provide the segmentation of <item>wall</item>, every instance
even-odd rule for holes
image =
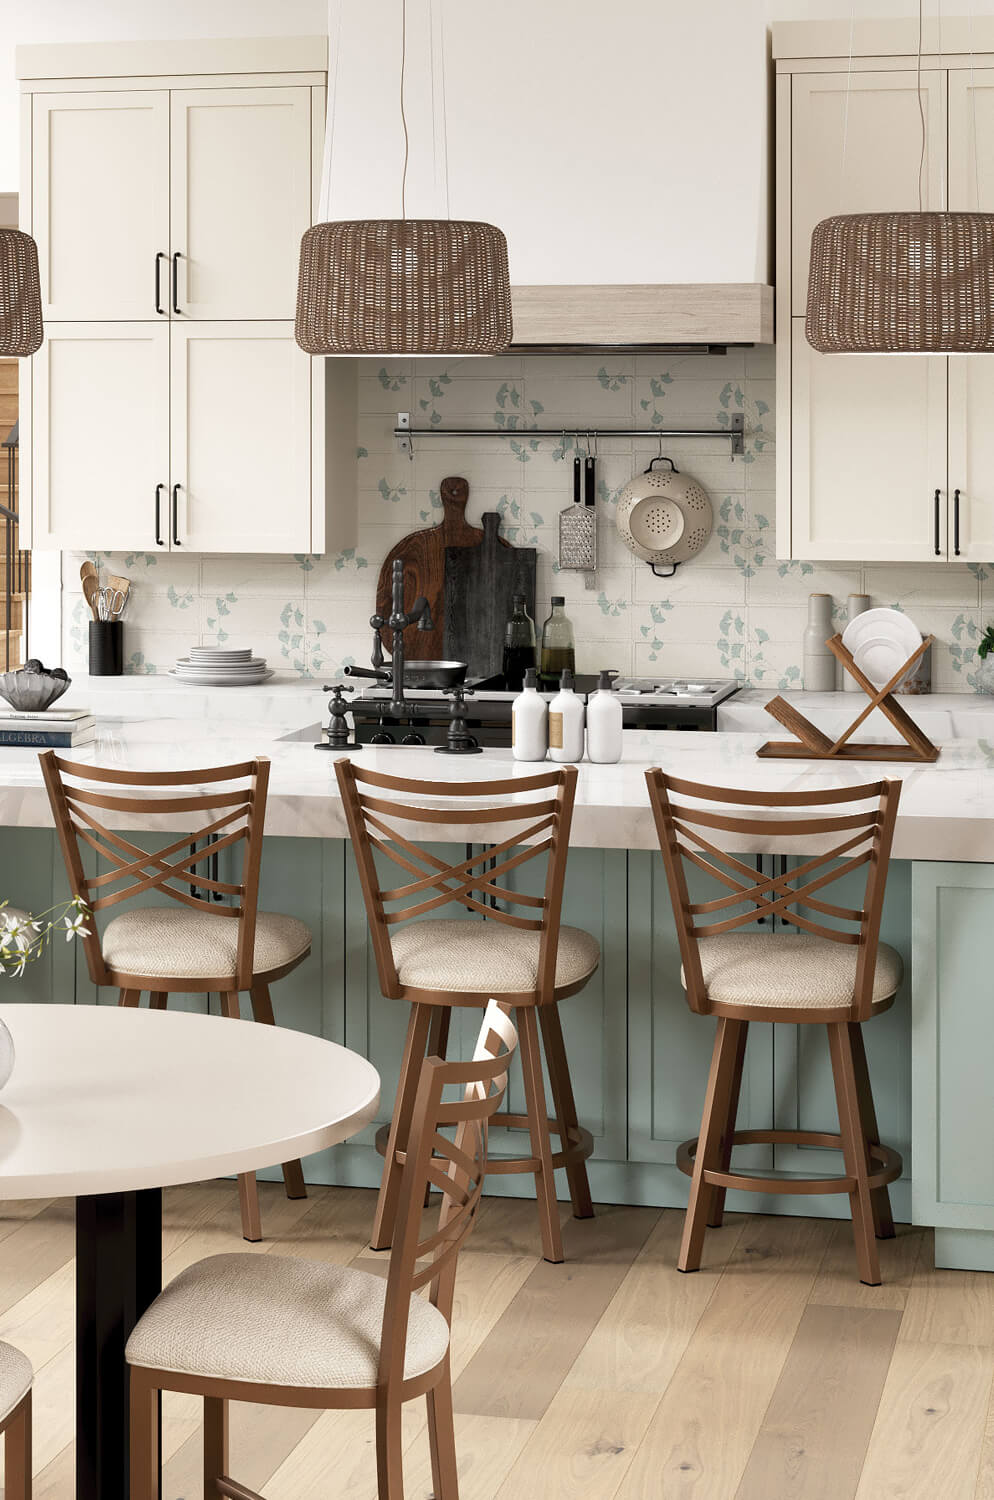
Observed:
[[[861,566],[777,562],[775,555],[773,350],[767,348],[713,357],[534,356],[457,362],[364,361],[360,378],[359,456],[360,536],[356,552],[333,557],[195,557],[92,554],[98,562],[134,578],[134,602],[127,634],[128,671],[163,672],[194,642],[250,645],[281,672],[328,681],[344,661],[368,662],[376,578],[381,560],[402,534],[438,519],[438,485],[447,474],[463,474],[471,483],[470,520],[493,508],[503,513],[506,535],[539,549],[539,617],[553,592],[564,592],[576,631],[581,670],[612,666],[626,672],[735,675],[763,688],[801,685],[801,643],[809,591],[830,592],[842,612],[849,592],[870,592],[876,604],[899,605],[938,640],[934,670],[935,689],[970,692],[981,620],[994,613],[994,570],[975,565]],[[590,592],[580,576],[556,569],[557,514],[571,499],[571,469],[561,441],[528,439],[527,425],[717,426],[737,409],[746,412],[747,450],[744,460],[729,461],[727,443],[711,439],[661,442],[681,469],[701,479],[713,498],[716,526],[708,547],[670,580],[658,579],[623,547],[612,519],[619,489],[659,448],[653,441],[603,440],[599,443],[600,569]],[[420,441],[413,463],[398,453],[391,433],[399,410],[411,410],[422,423],[513,427],[521,432],[514,440]],[[76,555],[64,555],[64,661],[70,671],[84,669],[86,632]]]

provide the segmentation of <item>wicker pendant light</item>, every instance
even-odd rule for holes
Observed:
[[[0,356],[27,357],[37,352],[43,340],[42,308],[36,242],[28,235],[13,228],[0,228]]]
[[[922,182],[926,150],[926,121],[921,89],[923,0],[919,0],[917,73],[921,137],[918,182],[919,211],[842,214],[822,220],[812,232],[804,334],[813,348],[822,353],[963,353],[994,352],[994,213],[923,211]],[[846,122],[848,118],[849,89],[847,85]]]
[[[511,343],[512,325],[507,245],[503,232],[487,223],[449,219],[407,219],[406,188],[409,150],[404,98],[406,67],[406,0],[401,0],[402,36],[400,115],[405,140],[400,218],[319,223],[305,232],[301,243],[295,333],[297,344],[311,355],[479,355],[503,353]],[[325,156],[325,201],[328,195],[341,37],[342,0],[339,0],[335,74]],[[434,49],[432,56],[432,112],[434,117]],[[448,173],[445,153],[446,212],[448,208]]]

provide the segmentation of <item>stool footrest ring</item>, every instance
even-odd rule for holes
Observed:
[[[565,1141],[560,1150],[552,1153],[553,1170],[564,1168],[571,1162],[588,1158],[593,1152],[593,1138],[590,1131],[581,1126],[567,1128]],[[495,1175],[533,1174],[541,1170],[541,1162],[534,1156],[510,1157],[487,1155],[487,1173]],[[527,1115],[514,1113],[499,1113],[490,1119],[490,1128],[502,1126],[520,1130],[528,1130]],[[381,1156],[386,1156],[390,1125],[384,1125],[376,1132],[375,1147]],[[558,1121],[548,1120],[549,1135],[560,1137]],[[407,1154],[399,1150],[395,1155],[399,1164],[403,1165]]]
[[[781,1194],[815,1194],[852,1193],[856,1187],[855,1179],[849,1175],[810,1178],[762,1175],[756,1173],[707,1169],[703,1175],[709,1185],[728,1189]],[[732,1145],[763,1144],[781,1144],[804,1145],[842,1150],[842,1139],[839,1133],[768,1129],[735,1131]],[[871,1190],[886,1186],[901,1176],[902,1158],[894,1149],[878,1144],[869,1144],[868,1152],[878,1168],[869,1175],[868,1185]],[[676,1166],[687,1175],[693,1175],[698,1138],[683,1142],[676,1150]]]

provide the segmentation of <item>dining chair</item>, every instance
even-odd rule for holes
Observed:
[[[6,1342],[0,1342],[0,1428],[4,1441],[4,1500],[32,1500],[32,1395],[33,1373],[31,1363],[23,1353]]]
[[[901,1155],[880,1143],[861,1025],[891,1007],[904,974],[901,956],[878,938],[901,782],[892,779],[850,787],[789,791],[745,790],[691,783],[652,767],[646,777],[676,923],[684,986],[691,1011],[718,1018],[700,1136],[679,1146],[676,1163],[692,1180],[678,1267],[682,1272],[699,1270],[706,1226],[721,1226],[726,1189],[795,1194],[847,1193],[849,1197],[860,1281],[872,1286],[881,1283],[876,1239],[895,1236],[887,1186],[902,1173]],[[839,1117],[839,1133],[787,1129],[735,1130],[748,1029],[751,1021],[826,1026]],[[762,1144],[842,1148],[845,1173],[836,1177],[776,1176],[730,1169],[734,1145]],[[722,840],[743,851],[774,842],[778,851],[795,851],[792,868],[769,877],[719,846]],[[845,906],[824,899],[830,885],[857,872],[863,888],[859,905]],[[691,900],[687,867],[723,889],[714,899]],[[744,931],[759,915],[767,922],[767,932]],[[775,918],[798,930],[771,934]]]
[[[445,1056],[452,1009],[485,1006],[492,997],[514,1009],[519,1034],[526,1112],[503,1114],[499,1124],[530,1132],[528,1155],[490,1157],[490,1173],[534,1176],[544,1259],[557,1263],[565,1259],[554,1173],[565,1168],[575,1218],[592,1217],[593,1209],[585,1162],[592,1149],[591,1133],[579,1125],[558,1008],[559,1002],[581,990],[599,967],[600,951],[596,937],[560,922],[576,776],[574,766],[502,780],[436,783],[391,776],[340,758],[336,770],[363,893],[381,992],[385,998],[408,1001],[410,1015],[393,1115],[375,1141],[385,1158],[371,1242],[376,1250],[390,1246],[421,1061],[426,1052]],[[473,830],[482,844],[459,844],[459,857],[449,863],[421,845],[456,828]],[[536,892],[514,887],[506,878],[536,858],[545,871]],[[470,919],[436,918],[428,915],[454,903],[470,914]],[[396,865],[411,879],[388,889],[380,876]],[[556,1118],[550,1120],[543,1071],[543,1051]],[[560,1149],[553,1151],[551,1137],[558,1136]]]
[[[407,1401],[426,1396],[434,1500],[458,1500],[458,1486],[450,1368],[450,1330],[458,1255],[476,1218],[486,1174],[488,1126],[503,1101],[518,1035],[507,1013],[491,1001],[470,1063],[429,1058],[421,1064],[401,1187],[398,1232],[385,1278],[351,1267],[275,1255],[228,1254],[211,1257],[181,1271],[140,1318],[127,1343],[131,1393],[131,1500],[155,1500],[159,1492],[159,1393],[165,1390],[197,1395],[204,1401],[204,1495],[260,1500],[228,1475],[228,1404],[231,1400],[312,1409],[374,1409],[379,1500],[404,1500],[401,1411]],[[423,1203],[430,1188],[442,1194],[437,1226],[423,1231]]]
[[[40,760],[72,892],[97,914],[148,892],[170,898],[172,904],[137,907],[114,917],[99,934],[94,923],[82,941],[92,983],[119,989],[119,1004],[136,1007],[145,991],[152,1009],[165,1009],[170,993],[219,993],[224,1015],[240,1017],[240,992],[249,993],[254,1020],[275,1025],[269,985],[293,971],[310,953],[312,938],[308,926],[293,916],[257,910],[269,772],[267,758],[205,769],[170,771],[134,771],[70,762],[47,750]],[[183,833],[155,852],[144,850],[110,826],[146,825],[151,815]],[[238,1178],[243,1235],[250,1242],[263,1238],[255,1174],[241,1174]],[[198,873],[198,867],[218,853],[241,846],[240,878],[230,883]],[[307,1197],[301,1164],[296,1160],[282,1165],[286,1191],[290,1199]],[[214,840],[205,851],[195,845],[206,837]],[[88,875],[81,845],[90,852]],[[96,812],[113,815],[101,822]]]

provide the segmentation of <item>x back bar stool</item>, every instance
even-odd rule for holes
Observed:
[[[268,758],[201,770],[140,772],[71,763],[48,751],[40,759],[72,891],[97,913],[151,890],[177,904],[140,908],[119,915],[108,923],[101,939],[95,929],[82,939],[92,983],[119,989],[121,1005],[138,1006],[143,991],[149,992],[151,1008],[165,1009],[169,993],[220,993],[225,1016],[240,1017],[240,991],[249,992],[255,1021],[275,1025],[269,984],[295,969],[311,951],[311,932],[295,917],[257,910],[269,770]],[[153,854],[143,850],[96,818],[95,810],[123,815],[162,814],[174,819],[204,814],[208,822]],[[242,876],[236,884],[207,878],[195,868],[209,856],[242,843]],[[257,1185],[254,1173],[239,1176],[243,1236],[252,1242],[262,1238]],[[282,1166],[287,1195],[293,1199],[307,1196],[301,1165],[297,1160]],[[80,843],[111,868],[87,877]],[[212,834],[217,840],[207,852],[190,852],[191,843]],[[234,897],[232,905],[216,905],[212,896]]]
[[[720,1227],[727,1188],[795,1194],[847,1193],[850,1200],[859,1276],[864,1284],[880,1284],[876,1238],[894,1237],[887,1185],[901,1175],[901,1156],[880,1143],[862,1037],[861,1023],[891,1007],[902,978],[901,956],[878,939],[900,784],[897,780],[823,791],[771,793],[708,786],[677,779],[654,767],[646,776],[675,916],[687,999],[693,1012],[719,1018],[700,1135],[678,1148],[678,1166],[693,1178],[678,1266],[681,1271],[699,1270],[705,1226]],[[734,1130],[748,1028],[750,1021],[826,1025],[841,1128],[838,1134],[795,1130]],[[842,1148],[845,1175],[835,1178],[781,1178],[731,1171],[732,1146],[745,1143],[796,1144]],[[784,875],[758,878],[755,868],[716,846],[722,834],[745,850],[775,834],[779,848],[796,847],[800,862]],[[823,898],[831,883],[860,869],[866,871],[862,906],[848,909]],[[712,900],[691,902],[686,877],[688,863],[726,889]],[[781,917],[800,931],[778,936],[738,931],[761,915]]]
[[[564,1260],[554,1174],[559,1167],[566,1171],[575,1217],[593,1216],[585,1160],[592,1150],[592,1136],[578,1122],[557,1003],[582,989],[599,965],[598,941],[580,929],[561,926],[560,917],[576,777],[575,768],[495,782],[437,783],[416,781],[374,772],[343,758],[336,767],[366,906],[382,995],[410,1002],[411,1011],[392,1123],[376,1142],[386,1155],[371,1243],[377,1250],[390,1246],[420,1066],[426,1052],[445,1056],[452,1008],[484,1006],[491,997],[516,1011],[527,1113],[502,1115],[499,1123],[530,1131],[530,1156],[489,1158],[488,1172],[534,1174],[544,1258],[555,1263]],[[490,844],[449,864],[416,843],[468,824]],[[511,888],[501,881],[537,856],[547,861],[541,896]],[[410,879],[389,889],[381,883],[374,855],[399,866]],[[455,902],[479,920],[429,918],[429,914]],[[542,1069],[543,1044],[556,1119],[549,1119]],[[559,1137],[560,1150],[552,1151],[551,1135]]]

